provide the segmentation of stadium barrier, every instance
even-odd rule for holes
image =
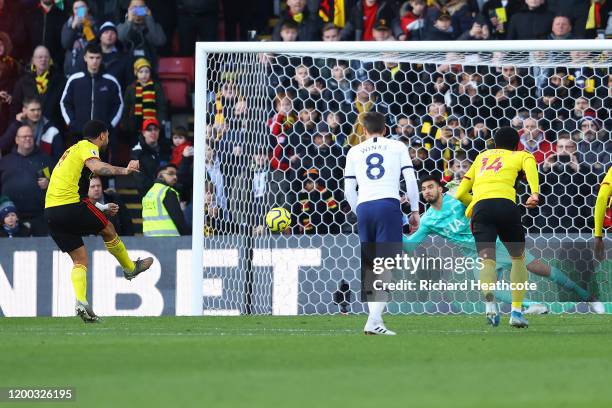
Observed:
[[[324,235],[265,238],[255,243],[252,256],[256,272],[250,292],[250,306],[264,314],[285,315],[354,313],[364,313],[360,297],[361,272],[357,253],[360,249],[357,235]],[[84,238],[90,255],[88,295],[96,312],[103,316],[138,316],[191,315],[192,269],[191,237],[152,239],[125,237],[124,241],[132,257],[154,256],[155,261],[151,269],[132,281],[125,280],[117,262],[105,249],[100,238]],[[67,255],[60,252],[50,238],[3,239],[0,249],[0,316],[74,316],[74,295],[70,280],[71,262]],[[202,287],[204,315],[236,315],[246,313],[246,298],[235,294],[243,292],[235,285],[244,285],[246,272],[239,261],[245,257],[245,236],[235,236],[222,244],[208,237],[203,255],[205,274]],[[478,291],[457,289],[453,291],[412,291],[403,300],[389,304],[390,313],[478,313],[482,307]],[[550,282],[531,275],[529,280],[539,283],[541,290],[528,296],[547,303],[553,312],[587,312],[585,303],[575,303],[567,293]],[[550,261],[559,261],[559,252],[565,241],[569,246],[562,251],[583,261],[590,251],[586,243],[577,249],[574,237],[555,240],[548,236],[532,242],[532,248],[543,248],[542,243],[559,242],[558,248],[549,247],[536,255]],[[458,281],[467,275],[454,271],[439,271],[421,278]],[[452,255],[452,249],[439,240],[434,239],[425,244],[427,250],[443,248],[447,253],[440,252],[438,256]],[[607,288],[602,300],[610,301]],[[592,265],[587,262],[585,270],[593,270]],[[604,282],[610,282],[608,269]],[[611,311],[612,303],[607,303],[607,310]]]

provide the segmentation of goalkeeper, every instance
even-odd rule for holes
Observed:
[[[421,192],[424,199],[430,206],[422,217],[419,229],[409,236],[404,236],[403,243],[405,251],[411,252],[429,235],[437,235],[458,246],[462,251],[464,257],[474,259],[478,256],[476,250],[475,240],[470,230],[469,220],[465,215],[465,206],[457,200],[444,192],[438,177],[428,174],[420,179]],[[525,257],[528,271],[550,280],[563,287],[572,291],[583,301],[590,301],[589,305],[594,312],[603,314],[603,305],[595,300],[588,292],[573,281],[560,270],[537,260],[527,251]],[[502,243],[496,240],[497,266],[498,275],[505,269],[511,269],[511,260],[508,252]],[[494,295],[502,302],[511,303],[511,297],[507,291],[499,291]],[[547,311],[536,307],[532,302],[524,301],[530,307],[535,306],[531,309],[531,313],[543,313]]]

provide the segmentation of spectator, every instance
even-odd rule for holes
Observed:
[[[439,14],[435,20],[433,24],[426,28],[423,39],[427,41],[450,41],[455,40],[456,34],[453,30],[451,17],[447,14]]]
[[[195,41],[217,41],[218,19],[219,8],[217,0],[177,0],[178,15],[177,18],[180,53],[183,56],[193,56],[195,48]]]
[[[341,29],[333,23],[328,23],[322,27],[322,41],[329,42],[340,41],[341,39]]]
[[[16,150],[0,159],[0,194],[10,197],[16,206],[23,222],[29,222],[33,235],[38,236],[46,235],[48,229],[44,217],[44,206],[46,190],[49,183],[51,164],[51,159],[37,149],[34,143],[34,131],[28,126],[22,126],[17,131],[15,142],[17,146]]]
[[[98,34],[98,27],[96,21],[90,13],[86,1],[82,0],[78,0],[73,3],[72,10],[72,14],[62,28],[62,45],[66,52],[64,62],[64,71],[67,75],[76,71],[77,65],[81,66],[78,59],[82,54],[87,44],[95,41]]]
[[[525,5],[520,11],[513,15],[509,23],[507,39],[512,40],[520,40],[543,39],[547,37],[551,31],[553,16],[546,8],[545,4],[545,0],[525,0]]]
[[[81,132],[86,121],[95,119],[102,121],[111,129],[111,137],[110,146],[114,154],[117,147],[117,142],[114,129],[119,122],[123,109],[123,102],[120,85],[112,75],[103,73],[101,68],[102,60],[102,52],[100,46],[96,44],[88,44],[85,51],[86,70],[72,75],[67,81],[60,103],[64,119],[74,140]]]
[[[274,104],[276,112],[273,117],[268,120],[267,124],[270,131],[270,149],[271,187],[270,185],[274,205],[281,206],[285,204],[286,196],[290,190],[291,182],[293,178],[292,163],[297,163],[299,160],[299,156],[295,154],[295,149],[300,143],[299,139],[296,140],[295,134],[292,130],[294,125],[297,120],[297,116],[294,111],[292,98],[284,93],[280,93],[276,95]]]
[[[447,173],[442,177],[441,181],[445,183],[448,190],[448,194],[454,195],[456,190],[464,176],[467,172],[472,164],[472,161],[467,158],[465,153],[461,151],[455,152],[454,158],[450,162]]]
[[[491,40],[491,35],[489,27],[481,18],[477,18],[472,25],[471,29],[465,32],[457,38],[458,41],[469,40]]]
[[[191,141],[188,138],[187,129],[181,126],[177,126],[172,132],[172,142],[173,144],[170,162],[179,168],[183,157],[183,153],[186,148],[193,145]]]
[[[259,235],[263,234],[265,230],[265,214],[271,206],[269,193],[270,177],[269,165],[265,151],[261,150],[256,152],[253,156],[251,164],[237,177],[231,190],[229,202],[231,217],[236,226],[234,230],[237,231],[245,232],[252,228],[254,234]]]
[[[451,32],[453,40],[461,34],[469,30],[472,25],[474,20],[468,0],[455,0],[451,1],[443,0],[430,0],[426,15],[426,27],[431,28],[439,19],[439,15],[448,15],[450,18],[450,28],[446,30],[440,30],[443,32]],[[446,23],[442,25],[445,27]]]
[[[207,174],[207,179],[211,181],[215,189],[214,193],[216,206],[220,211],[221,218],[226,220],[230,218],[227,212],[227,198],[225,194],[226,189],[225,188],[226,184],[224,175],[221,170],[221,163],[219,157],[213,149],[207,149],[205,157],[205,167]]]
[[[400,26],[398,14],[393,1],[381,0],[360,0],[350,11],[344,28],[341,34],[342,40],[367,41],[374,41],[374,36],[373,31],[375,24],[382,22],[391,28],[394,37],[404,39],[405,34]]]
[[[110,190],[104,191],[102,186],[102,182],[99,176],[94,175],[90,178],[88,194],[90,201],[94,204],[99,203],[103,205],[109,203],[115,203],[118,207],[118,211],[110,216],[107,215],[108,219],[113,224],[118,235],[123,236],[133,236],[134,234],[132,222],[128,210],[119,195]]]
[[[178,192],[173,188],[177,182],[177,168],[172,164],[167,164],[158,168],[156,172],[156,178],[142,200],[143,235],[151,237],[177,236],[184,235],[190,235],[191,231],[186,222],[180,204]]]
[[[286,42],[291,42],[298,41],[299,29],[299,25],[293,20],[286,20],[281,24],[280,31],[280,35],[281,41]]]
[[[102,50],[102,64],[104,68],[104,72],[111,75],[117,79],[123,93],[134,76],[132,69],[131,57],[124,53],[117,41],[118,39],[116,26],[111,21],[107,21],[100,26],[99,32],[100,46]],[[68,77],[76,72],[83,71],[86,69],[84,58],[85,49],[81,49],[77,54],[75,66],[70,70],[65,72]]]
[[[523,122],[523,129],[519,132],[520,136],[519,149],[532,153],[538,165],[542,164],[550,155],[554,153],[554,147],[545,138],[543,130],[539,127],[538,120],[532,117],[528,117]]]
[[[505,39],[507,32],[508,24],[513,15],[522,8],[525,0],[487,0],[482,7],[482,14],[488,19],[493,36],[497,39]]]
[[[324,185],[333,192],[340,192],[340,187],[339,183],[343,177],[343,173],[345,158],[345,153],[341,147],[333,142],[329,129],[326,123],[320,121],[308,142],[303,144],[298,147],[298,153],[301,158],[302,173],[307,170],[315,169],[324,183],[319,183]]]
[[[124,120],[124,128],[129,134],[134,135],[138,130],[142,128],[142,123],[148,119],[155,119],[164,123],[168,118],[166,101],[161,83],[152,79],[151,64],[144,58],[139,58],[134,63],[134,74],[137,78],[135,82],[128,87],[125,92],[123,116]],[[132,140],[129,145],[133,145]]]
[[[127,2],[126,0],[96,0],[94,1],[90,1],[88,5],[91,13],[94,17],[96,21],[102,21],[111,22],[117,25],[126,10]]]
[[[347,122],[344,115],[340,112],[335,112],[331,111],[324,114],[324,119],[329,133],[329,137],[331,137],[331,141],[341,147],[345,146],[347,142],[347,135],[350,134],[351,129],[351,125]]]
[[[160,127],[159,122],[155,119],[146,119],[142,125],[142,131],[137,144],[132,148],[131,155],[131,160],[139,160],[139,173],[135,173],[137,188],[141,197],[151,188],[157,175],[157,170],[161,164],[159,143],[158,145]]]
[[[560,135],[556,143],[556,151],[554,154],[550,154],[542,164],[541,169],[542,171],[547,172],[552,170],[558,173],[568,172],[577,173],[580,169],[580,165],[577,154],[577,144],[565,133]]]
[[[105,72],[115,77],[121,86],[122,91],[126,89],[128,84],[133,77],[131,59],[123,50],[118,47],[118,39],[117,28],[112,22],[106,21],[100,28],[100,44],[102,51],[102,61]]]
[[[572,32],[573,38],[581,39],[584,38],[595,38],[595,30],[587,30],[587,20],[589,20],[590,8],[593,7],[594,15],[594,20],[600,19],[600,24],[605,24],[605,18],[610,10],[609,3],[599,1],[599,6],[588,0],[547,0],[546,2],[549,11],[555,15],[562,15],[568,17],[573,27]],[[596,16],[598,7],[602,15]]]
[[[572,33],[572,25],[569,17],[565,16],[558,15],[554,17],[552,24],[552,29],[548,39],[557,40],[573,39],[574,37]]]
[[[336,111],[340,110],[346,112],[350,110],[350,105],[352,104],[353,96],[349,75],[348,62],[341,60],[337,60],[331,64],[331,73],[325,85],[331,94],[331,98],[328,102],[329,109]]]
[[[23,11],[17,2],[13,1],[0,0],[0,32],[6,33],[7,36],[16,48],[12,52],[5,52],[6,55],[11,55],[20,61],[29,51],[27,48],[27,35],[25,29],[23,18]],[[7,48],[6,43],[4,48]],[[0,58],[2,55],[0,52]]]
[[[422,141],[422,146],[429,151],[434,144],[434,140],[441,137],[441,129],[445,126],[448,115],[446,105],[441,102],[434,102],[429,105],[427,115],[422,118],[421,123],[416,132],[416,134]]]
[[[64,51],[62,47],[61,36],[62,30],[65,20],[63,11],[59,9],[54,0],[40,0],[36,5],[25,11],[24,21],[28,35],[30,47],[44,46],[49,52],[53,63],[58,67],[64,67]]]
[[[213,125],[213,131],[215,140],[220,140],[223,136],[225,131],[229,128],[229,124],[233,122],[233,117],[236,112],[236,104],[240,101],[245,99],[239,95],[234,76],[228,75],[224,80],[219,91],[214,94],[214,99],[212,98],[213,94],[209,99],[209,111]]]
[[[299,113],[299,119],[295,124],[292,129],[295,136],[295,141],[299,141],[299,144],[306,145],[310,143],[312,135],[317,131],[317,124],[321,118],[319,112],[315,107],[313,102],[307,100],[304,105],[303,109]]]
[[[430,150],[429,157],[436,162],[437,168],[444,174],[448,173],[448,167],[455,154],[458,152],[467,153],[463,149],[463,141],[468,144],[468,149],[471,148],[471,141],[466,139],[465,131],[459,127],[459,121],[457,117],[452,116],[447,119],[447,125],[441,128],[440,129],[439,137],[436,138],[434,144],[434,148]]]
[[[287,0],[287,7],[285,11],[281,12],[279,20],[273,29],[272,38],[275,41],[280,41],[281,39],[280,33],[282,25],[289,20],[294,21],[298,27],[298,40],[303,41],[315,41],[320,39],[321,21],[318,16],[306,8],[306,0]]]
[[[62,135],[58,129],[46,118],[42,114],[41,102],[35,98],[29,98],[24,100],[22,112],[16,116],[16,119],[2,136],[0,140],[0,153],[7,154],[12,150],[15,145],[15,137],[19,128],[25,125],[30,127],[34,133],[35,146],[43,153],[51,157],[53,166],[59,160],[65,149]]]
[[[11,115],[14,116],[19,113],[23,105],[25,99],[37,98],[41,102],[43,116],[47,118],[53,123],[61,127],[64,122],[60,108],[60,101],[65,84],[63,76],[60,69],[52,62],[48,49],[43,46],[39,46],[34,50],[31,61],[31,64],[15,85],[13,96]]]
[[[409,143],[410,146],[417,137],[415,135],[415,125],[414,121],[410,118],[405,116],[401,116],[397,118],[395,128],[394,126],[393,132],[390,136],[390,138],[395,140],[399,140],[405,143]]]
[[[4,32],[0,32],[0,132],[3,132],[6,128],[9,116],[10,116],[9,107],[13,99],[11,95],[13,92],[14,85],[19,75],[19,67],[17,62],[10,56],[12,52],[12,43],[8,35]]]
[[[161,26],[155,22],[150,10],[146,5],[144,0],[131,0],[127,15],[126,21],[118,25],[117,28],[119,39],[127,48],[134,59],[145,58],[151,62],[154,72],[157,72],[158,57],[157,48],[163,46],[166,42],[166,36]]]
[[[612,162],[612,142],[608,130],[602,128],[601,122],[597,119],[591,116],[586,116],[578,122],[578,130],[572,134],[572,139],[578,144],[578,150],[583,161],[589,164],[592,173],[599,175],[604,173],[608,164]]]
[[[423,29],[425,22],[424,18],[427,10],[427,5],[425,0],[412,0],[404,2],[400,10],[400,26],[404,33],[406,40],[413,40],[417,41],[422,39]]]
[[[588,172],[587,168],[583,166],[577,153],[576,143],[570,139],[567,134],[562,134],[556,142],[556,153],[550,155],[542,165],[543,179],[541,186],[541,194],[546,197],[545,203],[540,210],[541,214],[546,220],[543,226],[540,219],[536,217],[536,225],[547,227],[554,230],[560,228],[567,232],[578,232],[586,226],[586,222],[592,215],[592,205],[587,204],[588,197],[592,195],[591,186],[596,184],[596,178],[592,174],[585,176]]]
[[[390,28],[389,28],[384,20],[381,20],[376,23],[373,28],[372,32],[373,40],[376,41],[392,41],[396,39],[393,36]]]
[[[302,188],[299,192],[297,201],[293,206],[293,214],[297,220],[294,229],[295,233],[302,234],[316,234],[339,233],[340,229],[341,223],[336,221],[336,216],[339,212],[339,206],[332,192],[326,188],[324,182],[320,177],[316,169],[309,169],[304,172],[303,177]]]
[[[370,81],[363,81],[357,87],[356,96],[352,107],[352,111],[349,115],[349,122],[353,124],[353,130],[348,140],[349,146],[355,146],[363,141],[365,137],[362,121],[363,115],[368,112],[374,111],[382,113],[386,113],[386,108],[383,104],[379,103],[378,98],[374,91],[374,84]]]
[[[30,229],[20,221],[17,215],[17,209],[12,201],[5,201],[0,204],[0,227],[0,237],[14,238],[15,237],[30,237]]]

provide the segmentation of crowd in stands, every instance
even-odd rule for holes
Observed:
[[[47,235],[42,209],[49,176],[65,149],[80,139],[83,124],[90,119],[102,120],[109,126],[111,144],[103,159],[120,166],[132,158],[141,161],[136,183],[141,198],[158,182],[174,188],[186,222],[174,221],[181,234],[190,234],[193,170],[193,141],[189,130],[175,122],[158,74],[160,56],[193,57],[195,41],[250,40],[253,30],[276,41],[433,41],[513,39],[586,39],[612,36],[612,8],[610,0],[305,0],[285,0],[277,23],[266,29],[274,1],[220,0],[0,0],[0,236]],[[575,232],[589,227],[598,182],[612,162],[612,149],[610,109],[612,105],[612,68],[581,65],[582,52],[566,54],[567,66],[539,64],[526,67],[503,63],[503,53],[497,65],[418,64],[407,61],[370,62],[322,58],[263,56],[259,62],[267,68],[268,122],[257,125],[249,123],[251,104],[259,103],[244,97],[242,71],[233,66],[219,67],[214,89],[209,90],[206,172],[206,234],[252,231],[263,233],[263,214],[273,204],[290,209],[294,218],[291,234],[351,232],[354,228],[353,218],[342,194],[342,173],[347,150],[364,139],[360,116],[373,110],[387,114],[389,136],[407,144],[419,175],[438,172],[452,189],[479,152],[491,146],[492,131],[507,124],[519,129],[522,148],[535,154],[541,173],[544,206],[527,218],[533,231],[548,232],[559,230]],[[91,179],[89,196],[92,201],[118,202],[122,200],[101,179]],[[124,206],[114,221],[123,235],[134,232]],[[265,140],[255,141],[251,128],[268,132]]]

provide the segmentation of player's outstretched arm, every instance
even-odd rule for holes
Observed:
[[[101,176],[106,176],[104,177],[119,175],[128,175],[135,172],[138,172],[138,161],[131,161],[126,168],[121,167],[113,166],[100,160],[95,158],[92,158],[85,161],[85,165],[95,174]]]
[[[529,187],[530,187],[531,195],[528,199],[526,203],[526,208],[534,208],[538,205],[539,201],[539,177],[535,158],[531,154],[527,154],[523,162],[523,169],[525,173]]]

